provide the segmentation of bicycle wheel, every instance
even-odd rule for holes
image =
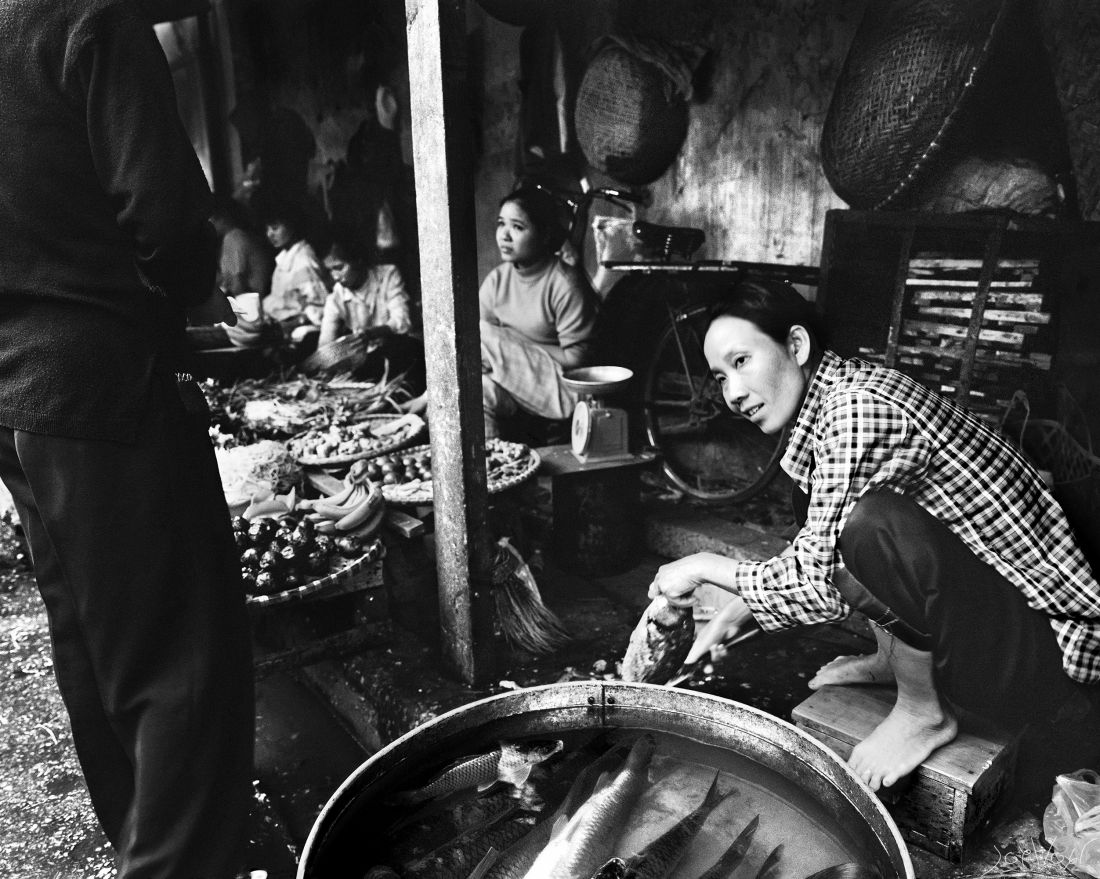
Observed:
[[[675,313],[674,322],[663,331],[648,367],[644,388],[644,417],[648,442],[660,453],[664,474],[673,485],[696,498],[709,501],[744,501],[762,492],[777,474],[788,431],[778,436],[765,434],[747,419],[729,410],[703,356],[703,340],[707,323],[706,306],[697,306]]]

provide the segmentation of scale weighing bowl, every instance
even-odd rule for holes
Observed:
[[[632,370],[617,366],[594,366],[573,369],[565,372],[562,377],[562,383],[569,389],[583,396],[596,398],[609,395],[624,388],[633,376]]]

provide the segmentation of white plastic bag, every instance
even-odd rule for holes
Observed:
[[[1100,878],[1100,776],[1093,770],[1083,769],[1070,774],[1057,776],[1051,802],[1045,810],[1043,821],[1044,835],[1056,853],[1066,858],[1075,873]]]

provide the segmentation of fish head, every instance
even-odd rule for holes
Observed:
[[[623,859],[616,857],[611,859],[600,868],[590,879],[625,879],[627,872],[627,865]]]
[[[502,754],[506,755],[508,760],[518,763],[537,764],[545,761],[555,754],[563,750],[564,744],[562,740],[535,740],[535,741],[511,743],[501,743]]]

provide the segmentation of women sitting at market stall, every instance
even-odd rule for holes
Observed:
[[[559,219],[560,208],[552,196],[541,188],[519,188],[500,201],[495,237],[502,261],[484,280],[479,290],[483,402],[487,437],[498,436],[500,421],[521,411],[555,421],[571,417],[577,396],[561,382],[562,372],[590,363],[598,302],[581,269],[567,264],[557,253],[568,234]]]
[[[874,789],[892,786],[956,736],[961,708],[1018,729],[1032,720],[1072,719],[1093,731],[1089,737],[1073,736],[1074,742],[1095,749],[1100,740],[1100,588],[1060,508],[1033,467],[1009,443],[978,417],[894,370],[823,351],[812,306],[788,285],[743,283],[714,310],[703,350],[728,406],[771,435],[792,428],[782,465],[794,482],[799,530],[787,551],[767,561],[738,561],[703,552],[661,566],[648,592],[677,604],[692,604],[695,589],[709,583],[738,595],[764,630],[840,620],[857,608],[870,618],[879,648],[873,656],[841,657],[820,669],[809,685],[896,682],[898,699],[887,717],[852,753],[848,763]]]
[[[316,335],[319,330],[328,293],[328,279],[313,247],[304,237],[304,212],[292,202],[273,200],[261,208],[268,241],[276,250],[270,293],[263,301],[263,310],[266,315],[281,324],[295,342],[310,334]],[[302,327],[315,329],[295,332]]]
[[[353,230],[339,229],[334,232],[323,264],[334,283],[333,289],[326,299],[318,343],[319,348],[349,335],[359,335],[367,339],[368,359],[374,366],[368,365],[367,372],[381,374],[387,360],[391,376],[414,368],[422,375],[423,347],[413,335],[414,325],[411,302],[401,272],[395,264],[377,264],[372,258],[371,247]]]
[[[557,253],[567,237],[555,199],[543,189],[523,186],[502,198],[496,223],[496,242],[503,262],[488,273],[479,290],[483,405],[486,437],[499,437],[503,421],[522,413],[550,420],[570,418],[578,397],[560,381],[564,371],[589,364],[592,352],[598,302],[582,270],[566,263]],[[423,407],[423,398],[412,403],[413,412]]]

